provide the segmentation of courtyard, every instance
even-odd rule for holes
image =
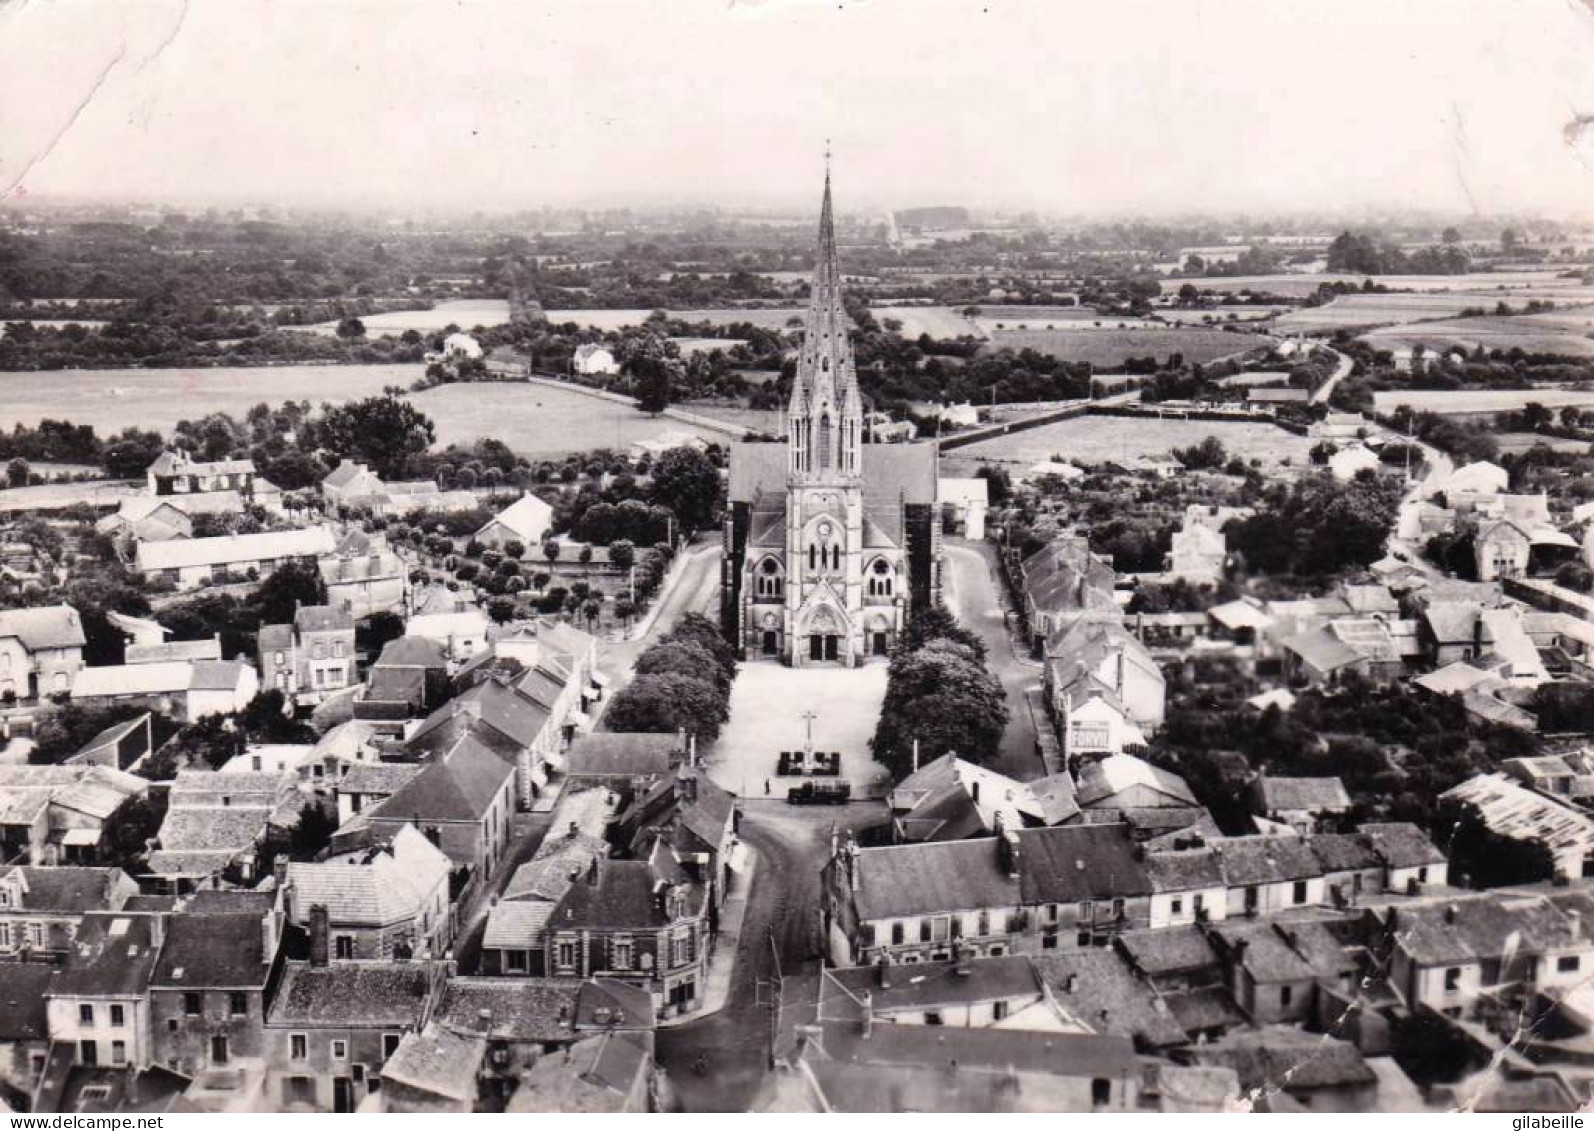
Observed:
[[[886,689],[888,667],[882,660],[857,668],[827,667],[792,668],[770,661],[742,663],[730,697],[730,719],[718,740],[704,753],[711,779],[724,788],[743,797],[764,797],[767,782],[770,796],[784,797],[786,789],[806,779],[775,775],[778,752],[802,749],[807,738],[807,713],[812,712],[814,749],[842,752],[841,779],[851,783],[853,799],[882,796],[886,787],[885,769],[869,755],[868,743],[873,734]]]

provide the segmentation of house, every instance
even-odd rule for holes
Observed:
[[[473,607],[456,612],[411,615],[405,626],[405,635],[409,637],[421,637],[441,644],[451,665],[461,664],[484,646],[488,639],[489,619],[481,609]]]
[[[445,645],[423,636],[405,636],[388,642],[368,672],[366,685],[352,705],[354,719],[367,722],[394,736],[402,736],[404,721],[421,715],[445,701],[449,694],[448,657]]]
[[[146,707],[181,721],[191,721],[213,714],[231,714],[242,710],[261,690],[256,669],[244,661],[175,661],[85,668],[74,682],[72,696],[73,703],[98,704],[127,703]]]
[[[482,1038],[462,1035],[432,1023],[422,1032],[412,1031],[405,1033],[394,1052],[383,1065],[380,1107],[383,1112],[421,1114],[444,1113],[468,1114],[474,1111],[479,1098],[479,1080],[487,1055],[487,1041]]]
[[[454,361],[462,359],[473,360],[482,358],[484,352],[480,344],[471,335],[461,332],[450,333],[444,340],[441,351],[444,359]]]
[[[959,529],[964,537],[973,541],[983,540],[985,535],[985,524],[988,507],[988,480],[975,476],[974,478],[940,478],[939,497],[945,511],[953,518],[949,528]]]
[[[1484,1001],[1499,1000],[1513,989],[1542,991],[1584,983],[1594,965],[1594,941],[1583,923],[1579,904],[1562,904],[1538,894],[1457,894],[1451,898],[1374,909],[1368,913],[1380,934],[1379,957],[1388,964],[1390,986],[1410,1010],[1425,1006],[1452,1018],[1473,1019]]]
[[[279,909],[288,923],[309,930],[312,918],[324,914],[329,938],[329,957],[335,961],[443,957],[453,937],[453,919],[449,888],[453,862],[412,826],[404,825],[384,845],[335,855],[321,863],[290,862],[280,856],[275,867]]]
[[[1342,448],[1330,455],[1327,462],[1330,473],[1336,480],[1347,482],[1364,472],[1376,472],[1383,466],[1379,456],[1364,444],[1357,443]]]
[[[1265,634],[1272,624],[1272,617],[1254,601],[1242,598],[1208,608],[1208,616],[1214,624],[1214,636],[1245,646],[1255,645],[1259,636]]]
[[[686,757],[685,744],[679,732],[652,733],[648,732],[624,733],[603,731],[575,735],[566,751],[566,789],[571,791],[598,787],[635,792],[640,785],[668,774]]]
[[[909,978],[887,964],[846,968],[825,968],[820,975],[815,1013],[817,1021],[868,1020],[872,1024],[941,1025],[954,1027],[1007,1028],[1060,1032],[1085,1031],[1070,1024],[1049,999],[1048,988],[1034,962],[1025,956],[963,959],[925,964]]]
[[[13,963],[6,966],[4,979],[0,983],[0,1093],[34,1096],[42,1079],[50,1050],[48,1015],[45,994],[54,975],[54,967],[44,963]]]
[[[1165,680],[1160,668],[1142,643],[1118,622],[1080,619],[1047,640],[1044,685],[1055,717],[1066,724],[1061,738],[1071,751],[1121,750],[1132,744],[1140,744],[1161,725],[1165,710]],[[1091,698],[1101,699],[1110,710],[1094,709],[1095,717],[1073,718],[1076,704],[1083,708]]]
[[[153,715],[146,712],[107,727],[88,740],[65,764],[77,766],[102,766],[110,769],[129,770],[158,746]]]
[[[1328,441],[1336,443],[1344,443],[1358,440],[1375,431],[1377,426],[1358,413],[1338,413],[1330,412],[1321,420],[1311,425],[1308,430],[1308,437],[1314,441]]]
[[[1594,819],[1581,809],[1551,796],[1534,792],[1501,772],[1478,775],[1440,794],[1441,800],[1461,803],[1474,808],[1489,831],[1498,835],[1541,844],[1551,853],[1558,876],[1576,879],[1594,874]]]
[[[1072,780],[1066,775],[1055,775],[1033,783],[1021,783],[949,752],[912,772],[892,789],[886,799],[891,811],[893,839],[898,843],[963,839],[987,835],[1003,829],[1063,824],[1079,815]]]
[[[0,865],[0,957],[62,958],[71,949],[83,918],[90,913],[120,911],[138,891],[137,884],[119,868],[100,867]]]
[[[76,609],[63,605],[0,610],[0,702],[69,694],[77,674],[84,666],[82,651],[87,641]]]
[[[32,864],[92,864],[98,860],[106,825],[127,802],[147,796],[151,784],[145,779],[116,768],[82,763],[57,765],[0,764],[0,862],[24,858]]]
[[[1379,1079],[1355,1046],[1345,1041],[1287,1026],[1268,1026],[1262,1029],[1234,1032],[1210,1043],[1190,1047],[1175,1054],[1179,1062],[1197,1066],[1229,1068],[1236,1073],[1243,1094],[1264,1097],[1272,1111],[1280,1110],[1277,1092],[1282,1092],[1290,1110],[1349,1113],[1374,1110]]]
[[[1485,582],[1524,576],[1527,571],[1532,545],[1532,535],[1509,518],[1482,522],[1474,538],[1474,553],[1478,580]]]
[[[713,907],[712,888],[694,880],[658,842],[646,860],[595,859],[552,908],[546,929],[545,967],[553,977],[618,978],[650,993],[660,1018],[691,1013],[702,1004],[712,943]]]
[[[1253,814],[1275,823],[1287,825],[1301,833],[1315,832],[1322,818],[1342,816],[1351,810],[1351,801],[1339,777],[1278,777],[1262,773],[1251,784],[1251,806]]]
[[[1183,778],[1176,774],[1156,767],[1140,758],[1125,754],[1116,754],[1099,760],[1084,761],[1079,765],[1075,797],[1081,809],[1090,810],[1128,810],[1171,807],[1199,807],[1199,803]]]
[[[518,1086],[505,1107],[508,1114],[578,1113],[633,1113],[657,1110],[654,1094],[654,1038],[652,1032],[614,1031],[586,1037],[570,1046],[563,1058],[548,1057],[534,1063],[519,1076]]]
[[[1216,582],[1222,575],[1228,560],[1226,538],[1221,530],[1205,523],[1192,524],[1187,520],[1184,526],[1172,535],[1170,551],[1167,562],[1167,574],[1197,582]]]
[[[324,477],[320,485],[321,494],[330,502],[339,502],[352,498],[373,495],[381,492],[384,486],[382,479],[364,463],[344,459]]]
[[[180,891],[230,869],[245,883],[252,881],[259,872],[255,851],[271,826],[285,830],[297,822],[303,801],[291,775],[262,772],[219,773],[210,771],[180,770],[170,786],[167,812],[156,838],[158,847],[149,856],[149,870],[153,877]]]
[[[315,525],[309,528],[139,544],[133,567],[148,580],[163,580],[183,591],[207,585],[258,579],[270,575],[278,566],[294,560],[312,563],[334,551],[336,543],[329,527]]]
[[[434,754],[467,735],[507,763],[515,779],[515,796],[518,807],[528,810],[549,784],[549,758],[563,748],[563,734],[553,713],[503,676],[487,680],[446,701],[415,728],[406,742],[411,751]]]
[[[1132,1039],[1137,1049],[1160,1050],[1185,1044],[1190,1038],[1173,1015],[1160,990],[1115,947],[1094,947],[1046,952],[1028,959],[1069,1031]],[[985,959],[980,962],[1008,962],[1012,959]]]
[[[166,918],[158,960],[149,980],[149,1013],[152,1062],[199,1080],[207,1073],[235,1074],[247,1072],[258,1077],[264,1052],[264,1025],[270,989],[281,967],[283,923],[273,910],[269,895],[238,892],[204,892],[191,897]]]
[[[584,376],[601,376],[614,375],[620,373],[620,366],[613,352],[602,344],[590,343],[578,346],[572,358],[572,368],[576,374]]]
[[[149,1010],[149,986],[164,942],[165,915],[98,911],[85,914],[59,971],[45,992],[50,1041],[76,1066],[141,1069],[155,1064]]]
[[[378,612],[398,612],[404,608],[409,594],[409,569],[384,538],[357,533],[348,533],[340,540],[331,555],[319,558],[318,565],[327,594],[327,605],[346,612],[355,619],[362,619]]]
[[[473,536],[475,541],[501,550],[512,543],[518,543],[524,552],[530,548],[540,546],[552,528],[553,512],[549,504],[534,494],[527,493],[483,525]]]
[[[212,461],[197,461],[187,452],[177,449],[164,451],[146,470],[148,493],[153,496],[187,495],[223,491],[235,491],[246,495],[252,492],[256,482],[256,472],[253,462],[247,459]]]
[[[734,795],[713,782],[701,768],[683,765],[636,794],[615,819],[613,835],[637,859],[649,859],[661,851],[694,882],[708,888],[713,906],[721,909],[734,884],[737,837],[740,815]]]
[[[165,641],[145,644],[127,644],[124,650],[124,662],[129,665],[175,661],[223,660],[220,637],[218,632],[207,639],[193,640]]]
[[[1437,492],[1442,493],[1451,508],[1465,510],[1507,491],[1509,487],[1509,473],[1498,465],[1488,461],[1477,461],[1457,468],[1437,486]]]
[[[1334,1022],[1328,999],[1319,999],[1319,985],[1353,998],[1359,975],[1356,959],[1340,945],[1324,923],[1302,918],[1285,922],[1228,921],[1214,925],[1209,934],[1225,970],[1227,987],[1235,1002],[1254,1024],[1309,1023],[1331,1026]]]
[[[1280,644],[1285,674],[1292,682],[1308,684],[1331,684],[1352,673],[1386,683],[1404,674],[1408,655],[1417,649],[1415,634],[1402,633],[1398,636],[1390,623],[1380,617],[1341,618],[1283,639]]]
[[[388,798],[363,812],[360,818],[379,835],[396,835],[402,825],[412,824],[448,856],[456,868],[468,868],[473,878],[483,882],[495,873],[509,845],[510,819],[514,811],[515,767],[470,734],[463,734]]]
[[[330,604],[297,607],[292,624],[261,625],[258,639],[261,680],[263,687],[280,691],[289,704],[305,705],[318,703],[328,696],[356,684],[355,631],[354,617],[345,609]]]
[[[265,1101],[277,1111],[354,1112],[368,1096],[381,1090],[383,1067],[397,1051],[405,1034],[425,1029],[446,984],[447,964],[440,961],[361,961],[328,963],[323,941],[312,940],[310,962],[287,962],[267,1014],[264,1037],[266,1050]]]
[[[1063,535],[1023,560],[1018,567],[1027,621],[1033,643],[1038,647],[1064,628],[1081,619],[1117,617],[1120,609],[1113,595],[1117,576],[1110,565],[1095,557],[1084,539],[1074,535]]]
[[[355,815],[391,796],[422,771],[425,764],[420,762],[384,762],[352,764],[334,783],[333,788],[339,825],[347,824]]]
[[[143,495],[123,497],[115,512],[96,521],[95,531],[123,545],[145,541],[161,541],[193,537],[192,515],[197,509],[181,505],[191,502],[190,498],[173,499]],[[223,493],[238,498],[238,509],[242,510],[242,499],[233,492]]]

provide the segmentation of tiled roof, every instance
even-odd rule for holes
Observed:
[[[410,1032],[404,1035],[395,1051],[381,1067],[382,1080],[462,1102],[474,1102],[477,1091],[477,1078],[486,1055],[486,1041],[480,1038],[460,1036],[446,1028],[431,1026],[424,1033]]]
[[[1219,959],[1205,933],[1196,925],[1124,932],[1114,942],[1132,961],[1136,967],[1151,977],[1189,972],[1206,969],[1216,969]]]
[[[1294,811],[1331,812],[1346,810],[1350,807],[1350,799],[1339,777],[1277,777],[1265,775],[1258,781],[1264,812]]]
[[[320,967],[295,962],[287,964],[267,1021],[274,1027],[297,1025],[343,1028],[400,1028],[417,1026],[424,1014],[435,976],[433,964],[425,962],[343,961]]]
[[[16,637],[30,653],[45,649],[82,648],[86,642],[80,618],[74,608],[65,605],[28,608],[16,608],[0,610],[0,637]]]
[[[216,914],[201,914],[186,910],[168,917],[165,940],[151,982],[162,987],[238,989],[264,987],[274,956],[264,954],[262,930],[263,912]]]
[[[1067,952],[1048,952],[1033,959],[1034,966],[1061,1010],[1092,1032],[1131,1038],[1139,1044],[1155,1047],[1183,1043],[1187,1037],[1184,1030],[1174,1019],[1154,987],[1135,972],[1119,952],[1105,948],[1086,948]]]
[[[679,753],[682,743],[678,733],[633,733],[595,732],[577,736],[567,751],[567,775],[572,776],[620,777],[643,777],[667,773],[671,767],[672,755]]]
[[[18,901],[24,910],[68,914],[119,910],[136,889],[120,869],[104,867],[0,865],[0,883],[15,891],[20,887],[22,893]]]
[[[1150,894],[1151,886],[1144,864],[1138,857],[1125,825],[1081,825],[1025,830],[1018,834],[1021,847],[1020,882],[1024,903],[1071,903],[1086,899],[1108,899]]]
[[[424,823],[428,821],[478,821],[484,818],[497,796],[514,774],[514,765],[500,758],[470,735],[463,735],[438,759],[425,765],[422,771],[370,813],[372,820]]]

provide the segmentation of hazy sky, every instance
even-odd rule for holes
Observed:
[[[862,0],[564,0],[557,2],[350,0],[0,0],[0,189],[196,202],[204,199],[503,208],[569,203],[682,202],[813,206],[825,137],[834,139],[838,201],[843,210],[934,203],[1032,207],[1058,213],[1397,208],[1594,214],[1594,126],[1574,145],[1565,131],[1575,115],[1594,112],[1594,0]]]

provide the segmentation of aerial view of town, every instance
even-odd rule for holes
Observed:
[[[0,906],[0,1112],[148,1116],[242,1113],[1575,1113],[1594,1100],[1594,112],[1594,8],[1533,0],[1418,3],[1180,5],[1138,0],[1113,13],[1047,0],[594,4],[177,2],[122,5],[0,5]]]

